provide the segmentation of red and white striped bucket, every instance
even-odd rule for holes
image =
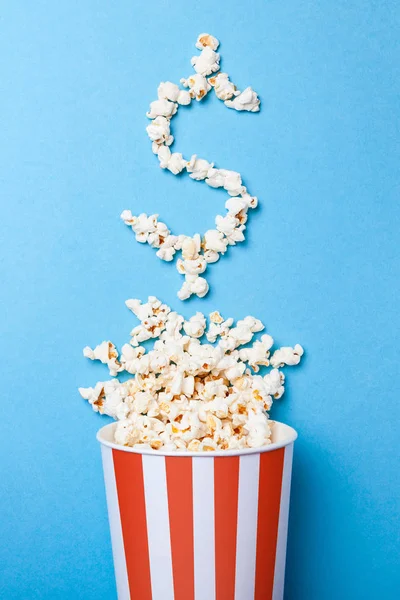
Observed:
[[[114,424],[107,425],[99,431],[97,437],[101,444],[114,562],[119,600],[282,600],[283,595],[293,444],[298,434],[291,427],[276,422],[273,427],[272,445],[257,449],[196,453],[163,453],[159,451],[140,451],[112,444]]]

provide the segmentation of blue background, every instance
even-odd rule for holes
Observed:
[[[22,1],[3,2],[0,15],[1,212],[2,380],[0,598],[112,600],[115,590],[99,450],[94,433],[105,422],[77,395],[77,388],[107,378],[106,369],[82,358],[82,348],[110,338],[121,346],[135,322],[123,301],[155,294],[184,314],[215,309],[236,319],[252,313],[265,321],[269,332],[282,344],[302,343],[308,352],[302,367],[289,372],[287,395],[274,406],[273,416],[297,427],[300,436],[296,446],[285,600],[394,599],[399,588],[398,364],[399,224],[399,10],[396,1],[314,1],[188,2]],[[224,193],[160,170],[145,133],[146,111],[160,81],[189,76],[196,37],[205,30],[221,39],[222,67],[242,89],[251,84],[262,98],[262,111],[255,115],[229,111],[211,94],[204,102],[180,111],[173,124],[177,150],[189,157],[193,151],[223,167],[241,171],[250,191],[259,196],[261,207],[250,216],[247,241],[208,270],[212,291],[206,299],[182,304],[175,295],[181,280],[173,264],[162,263],[148,246],[138,244],[118,217],[123,208],[159,213],[175,232],[194,233],[212,227],[215,214],[223,212]]]

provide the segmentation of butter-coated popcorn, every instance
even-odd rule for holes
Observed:
[[[240,111],[258,112],[260,109],[260,101],[255,91],[251,87],[247,87],[245,90],[238,95],[232,100],[226,100],[225,105],[230,108]]]
[[[281,397],[284,392],[284,376],[277,367],[262,375],[252,373],[275,364],[298,364],[304,351],[299,345],[277,349],[269,358],[273,340],[267,333],[247,348],[239,348],[251,340],[254,334],[264,329],[260,320],[248,316],[234,324],[232,319],[224,319],[217,310],[210,314],[208,327],[204,316],[200,311],[187,320],[151,295],[145,303],[132,299],[126,302],[127,307],[138,317],[140,323],[132,332],[136,337],[136,344],[123,344],[120,356],[111,342],[104,342],[93,350],[85,348],[85,356],[106,363],[112,371],[129,373],[132,377],[124,382],[115,379],[99,383],[93,388],[79,388],[80,393],[91,405],[94,410],[118,420],[113,440],[118,444],[134,447],[180,451],[207,451],[240,448],[255,448],[270,443],[271,425],[268,414],[273,400]],[[148,351],[137,343],[141,339],[146,340],[155,338],[152,349]],[[202,278],[191,274],[185,283],[196,286]],[[218,342],[214,345],[200,341],[205,332],[208,342]]]

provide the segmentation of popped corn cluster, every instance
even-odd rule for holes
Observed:
[[[93,349],[86,347],[83,355],[107,365],[113,377],[125,371],[134,377],[122,382],[115,378],[98,384],[93,388],[79,388],[80,393],[92,406],[95,411],[111,416],[118,421],[115,432],[115,443],[132,447],[184,451],[206,451],[260,447],[270,443],[271,430],[268,412],[274,400],[283,396],[285,377],[279,368],[299,364],[303,351],[302,346],[284,347],[271,351],[274,341],[268,333],[253,341],[254,335],[264,329],[264,325],[256,318],[248,316],[234,324],[233,318],[224,319],[219,312],[210,313],[208,320],[200,311],[187,320],[151,295],[146,303],[136,300],[129,300],[125,303],[141,323],[131,331],[131,343],[123,345],[120,354],[112,342],[106,340]],[[148,353],[140,343],[155,339],[152,349]],[[273,367],[265,374],[259,374],[260,367]]]
[[[238,172],[215,168],[213,163],[193,155],[189,160],[183,157],[181,153],[171,151],[170,147],[174,140],[170,127],[172,117],[177,113],[179,107],[189,105],[193,100],[200,101],[213,89],[216,95],[227,107],[240,111],[259,112],[260,101],[255,91],[249,86],[241,93],[226,73],[217,73],[220,68],[220,56],[216,51],[220,42],[211,35],[205,33],[198,37],[195,47],[202,51],[190,61],[196,73],[180,80],[185,89],[180,89],[178,85],[169,81],[160,83],[158,90],[158,99],[151,103],[147,117],[152,120],[146,129],[152,144],[152,150],[158,156],[160,167],[176,175],[184,171],[188,173],[190,178],[197,181],[204,181],[211,187],[225,189],[230,196],[225,203],[226,216],[217,215],[215,219],[215,229],[210,229],[202,235],[197,234],[192,237],[181,235],[173,235],[165,223],[158,220],[158,215],[141,214],[135,217],[129,210],[124,210],[120,217],[132,229],[138,242],[147,243],[157,250],[156,255],[164,261],[172,261],[176,252],[181,252],[182,258],[177,261],[177,271],[186,277],[177,296],[184,301],[194,294],[201,298],[207,294],[209,287],[207,280],[203,276],[208,264],[216,262],[227,251],[228,247],[244,241],[248,209],[257,207],[258,199],[248,193]]]

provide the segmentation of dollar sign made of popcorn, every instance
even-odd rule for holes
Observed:
[[[248,209],[257,207],[257,198],[250,195],[242,184],[241,174],[233,171],[214,168],[214,164],[193,155],[189,161],[183,158],[181,153],[171,152],[169,147],[174,139],[170,132],[170,122],[180,106],[189,105],[193,99],[202,100],[212,88],[216,95],[227,107],[240,111],[259,112],[260,100],[250,86],[240,93],[225,72],[214,75],[219,69],[220,54],[216,53],[220,41],[208,34],[201,34],[197,40],[196,47],[201,50],[200,55],[192,57],[191,63],[196,73],[186,79],[181,79],[184,91],[172,82],[162,82],[158,89],[158,100],[151,103],[147,117],[153,120],[146,129],[152,143],[152,150],[158,157],[161,168],[167,169],[175,175],[186,170],[190,178],[198,181],[205,180],[206,184],[214,188],[222,187],[227,191],[230,197],[225,204],[227,212],[225,216],[217,215],[215,219],[216,228],[208,231],[202,236],[196,234],[192,237],[184,235],[173,235],[165,223],[158,221],[158,215],[141,214],[135,217],[129,210],[122,211],[121,218],[135,232],[137,241],[148,244],[157,250],[156,255],[164,261],[171,261],[177,251],[181,251],[182,258],[177,260],[177,271],[185,276],[185,280],[177,295],[182,301],[194,294],[201,298],[207,294],[209,286],[205,278],[200,276],[205,272],[208,264],[218,261],[220,254],[224,254],[229,246],[245,241],[244,233]]]

